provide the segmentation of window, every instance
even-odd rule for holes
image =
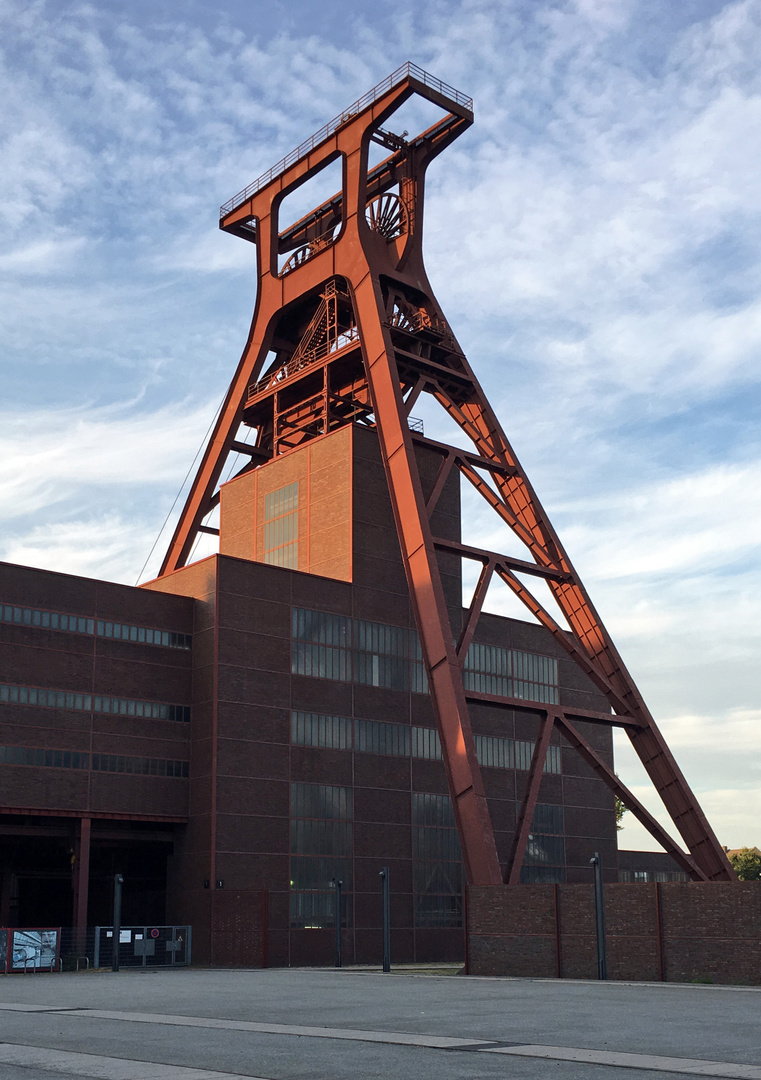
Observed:
[[[323,612],[294,608],[292,615],[292,672],[296,674],[427,694],[429,690],[419,637],[415,630]],[[473,642],[468,651],[463,671],[463,684],[466,690],[498,696],[554,703],[558,702],[558,666],[556,658]]]
[[[264,562],[274,565],[298,570],[298,480],[279,489],[269,493],[265,497],[264,530]]]
[[[412,731],[412,757],[428,760],[442,760],[441,746],[438,731],[434,729],[415,727]]]
[[[182,778],[187,778],[189,774],[189,762],[172,760],[135,757],[121,755],[99,754],[92,754],[92,770],[96,771],[127,774]]]
[[[89,766],[89,754],[85,752],[13,746],[0,746],[0,764],[79,769],[87,770]]]
[[[291,740],[293,744],[331,749],[351,749],[351,720],[346,718],[293,711],[291,715]]]
[[[515,744],[515,768],[521,771],[529,771],[535,746],[534,742],[517,740]],[[561,747],[556,745],[549,745],[543,771],[547,773],[561,774]]]
[[[348,682],[351,676],[351,659],[352,621],[349,617],[327,613],[293,608],[292,613],[292,673],[302,675]]]
[[[537,803],[532,817],[532,831],[529,836],[520,877],[521,883],[562,883],[565,879],[565,855],[563,806]]]
[[[416,633],[405,628],[306,609],[292,609],[292,673],[399,690],[428,693],[419,639]]]
[[[443,760],[439,735],[436,729],[360,719],[356,719],[293,711],[291,715],[291,744],[328,749],[351,750],[355,752],[438,761]],[[529,770],[535,743],[498,737],[475,735],[474,740],[477,757],[482,767]],[[549,746],[543,772],[560,774],[561,770],[560,746]]]
[[[462,925],[462,902],[463,872],[460,848],[451,801],[448,796],[413,792],[412,816],[413,828],[413,880],[415,925],[421,927],[454,927]]]
[[[403,690],[409,689],[409,631],[403,628],[360,620],[353,620],[353,682],[361,684]]]
[[[552,703],[558,703],[558,667],[556,658],[473,642],[468,650],[463,671],[463,683],[466,689],[479,693]]]
[[[190,722],[190,707],[185,705],[133,700],[79,692],[20,686],[9,684],[0,684],[0,704],[16,704],[34,706],[40,708],[51,708],[186,722]]]
[[[481,766],[503,768],[515,768],[515,745],[513,740],[504,738],[478,735],[474,735],[474,739],[477,756]]]
[[[429,686],[422,653],[422,647],[420,641],[419,636],[415,630],[410,630],[410,688],[412,692],[427,694],[429,693]]]
[[[65,750],[11,746],[0,746],[0,764],[79,769],[106,772],[181,778],[187,778],[189,774],[189,761],[141,758],[120,755],[94,754]]]
[[[353,837],[352,832],[352,792],[350,788],[303,783],[291,783],[291,923],[292,927],[321,928],[335,925],[335,891],[331,881],[337,877],[343,884],[341,923],[346,926],[350,925],[351,906]]]
[[[376,754],[386,756],[410,757],[410,728],[401,725],[365,720],[354,720],[355,741],[354,746],[355,751]]]
[[[145,644],[190,650],[192,635],[107,621],[66,613],[4,604],[0,603],[0,621],[52,630],[111,638]]]

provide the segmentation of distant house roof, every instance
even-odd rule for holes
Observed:
[[[724,848],[725,852],[728,857],[733,856],[739,856],[744,851],[749,851],[761,857],[761,850],[756,846],[751,847],[739,848],[734,849]]]

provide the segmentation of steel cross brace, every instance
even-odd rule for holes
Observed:
[[[425,273],[422,254],[422,215],[425,173],[430,161],[473,122],[465,99],[411,67],[368,96],[232,202],[224,211],[220,227],[257,243],[259,289],[250,335],[160,572],[166,575],[184,565],[207,515],[219,500],[218,483],[229,454],[239,449],[237,433],[244,415],[249,387],[258,385],[270,350],[275,348],[281,365],[295,346],[287,329],[293,313],[318,300],[332,281],[350,299],[358,331],[355,356],[367,389],[381,449],[411,599],[429,679],[468,880],[485,884],[501,881],[493,833],[471,731],[461,668],[495,572],[599,687],[621,722],[692,854],[683,857],[693,877],[734,881],[733,871],[605,629],[441,312]],[[463,627],[450,627],[429,517],[454,468],[467,479],[524,544],[534,564],[463,545],[448,550],[482,561],[483,569]],[[409,411],[423,391],[435,398],[472,442],[476,453],[446,449],[440,473],[426,505],[407,421]],[[441,106],[445,119],[393,150],[385,164],[368,169],[368,144],[403,102],[416,93]],[[290,229],[279,231],[278,216],[283,199],[333,161],[342,161],[343,190]],[[404,227],[391,237],[374,232],[367,205],[397,184]],[[571,632],[563,628],[522,584],[516,573],[543,576]],[[280,269],[278,257],[301,239],[313,244],[300,263]],[[277,432],[259,429],[255,450],[263,457],[277,449]],[[321,223],[341,221],[334,239],[321,237]],[[621,796],[634,813],[646,813],[621,784]],[[328,380],[326,375],[322,424],[330,428]],[[302,426],[290,440],[311,438],[316,431]],[[579,737],[574,743],[582,756],[590,750]],[[255,467],[259,458],[252,456],[245,468]]]

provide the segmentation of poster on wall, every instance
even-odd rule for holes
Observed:
[[[10,931],[9,971],[56,970],[58,963],[60,929],[15,929]]]

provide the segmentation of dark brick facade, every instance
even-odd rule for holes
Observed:
[[[344,961],[373,962],[381,955],[380,868],[391,868],[392,949],[396,960],[460,960],[464,955],[463,927],[423,925],[415,914],[413,800],[417,794],[448,795],[442,761],[293,743],[290,730],[293,710],[425,730],[436,727],[430,701],[425,693],[294,674],[291,651],[292,611],[297,607],[412,630],[414,623],[377,441],[371,431],[355,427],[312,445],[306,466],[295,451],[258,471],[278,470],[278,483],[303,482],[307,493],[299,508],[311,525],[305,534],[300,517],[298,570],[258,562],[265,540],[259,517],[272,482],[245,475],[225,488],[222,553],[137,589],[19,567],[0,567],[0,601],[192,635],[192,650],[2,622],[2,682],[191,706],[190,723],[0,703],[3,743],[106,756],[115,768],[44,768],[32,760],[2,764],[4,828],[0,924],[41,914],[18,893],[19,882],[57,879],[57,924],[77,910],[77,890],[87,889],[79,853],[89,832],[92,846],[88,922],[108,922],[108,881],[125,866],[125,901],[136,923],[152,920],[193,925],[194,958],[200,962],[243,965],[331,963],[334,929],[291,925],[291,785],[337,785],[352,791],[352,909],[344,935]],[[564,808],[565,881],[586,881],[590,855],[597,850],[616,868],[613,797],[576,754],[553,734],[560,768],[543,776],[539,802]],[[478,629],[479,642],[557,658],[560,703],[603,710],[606,703],[541,627],[485,614]],[[506,862],[527,777],[526,766],[482,768],[501,859]],[[470,711],[475,734],[530,743],[537,737],[538,713],[477,700]],[[433,528],[438,536],[459,539],[459,488],[450,482],[438,503]],[[455,629],[462,615],[459,558],[442,556],[443,586]],[[138,774],[127,759],[187,761],[188,777]],[[578,723],[603,758],[612,763],[612,739],[607,726]],[[439,462],[435,454],[420,452],[423,489],[433,487]],[[152,875],[138,888],[140,851],[151,855]],[[340,499],[331,502],[325,480],[337,468]],[[34,842],[22,859],[19,840]]]

